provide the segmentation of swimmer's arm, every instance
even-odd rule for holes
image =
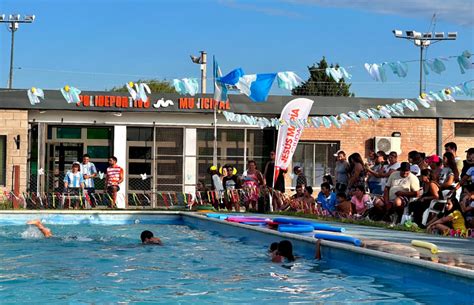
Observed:
[[[163,245],[163,244],[160,238],[156,237],[153,237],[149,239],[146,242],[146,244],[150,244]]]

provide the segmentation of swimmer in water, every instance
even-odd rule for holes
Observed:
[[[276,251],[273,251],[271,257],[272,255],[272,262],[283,263],[286,259],[288,262],[292,262],[296,260],[293,254],[292,244],[291,242],[287,240],[282,240],[284,241],[279,242]]]
[[[156,237],[154,237],[153,233],[150,231],[146,230],[141,233],[141,240],[143,244],[151,244],[162,245],[160,238]]]
[[[46,238],[52,237],[53,235],[50,229],[46,228],[39,219],[35,219],[35,220],[28,221],[27,224],[31,225],[35,225],[43,234]]]

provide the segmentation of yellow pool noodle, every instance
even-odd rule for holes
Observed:
[[[434,254],[438,253],[438,248],[435,244],[428,242],[417,240],[412,240],[411,243],[413,246],[425,248],[431,250],[431,253]]]

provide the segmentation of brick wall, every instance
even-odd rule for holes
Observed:
[[[6,177],[6,185],[0,185],[0,193],[5,190],[10,191],[12,187],[12,171],[13,165],[20,165],[20,192],[24,192],[26,190],[27,178],[27,165],[28,143],[28,112],[19,110],[0,110],[0,135],[6,135],[7,137]],[[20,149],[17,149],[14,138],[20,135]]]
[[[407,160],[407,155],[409,151],[414,150],[425,152],[427,155],[436,154],[436,119],[395,118],[393,119],[382,119],[378,121],[371,120],[363,121],[359,124],[353,122],[349,122],[339,129],[333,126],[330,128],[308,128],[304,130],[301,141],[340,141],[341,149],[345,151],[347,155],[356,152],[361,153],[362,157],[366,158],[369,150],[373,148],[375,136],[391,136],[393,132],[401,132],[401,148],[402,152],[399,161]],[[459,120],[443,120],[443,144],[450,141],[455,141],[458,145],[458,150],[463,152],[469,147],[474,146],[473,138],[467,138],[454,137],[454,122]],[[474,123],[474,120],[465,120],[461,122],[469,122]]]
[[[460,137],[455,135],[454,128],[454,122],[471,123],[474,130],[474,120],[448,120],[444,119],[443,122],[443,142],[442,140],[443,145],[448,142],[456,142],[458,149],[458,156],[464,159],[466,155],[465,152],[468,148],[474,147],[474,137]]]

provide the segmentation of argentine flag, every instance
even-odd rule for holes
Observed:
[[[226,85],[234,86],[238,88],[240,92],[246,95],[255,102],[262,102],[266,101],[274,80],[277,74],[276,73],[262,74],[256,74],[246,75],[242,69],[239,68],[232,71],[226,75],[222,77],[216,78],[217,82]]]
[[[223,84],[218,81],[219,78],[222,77],[222,73],[220,68],[217,62],[214,57],[214,100],[219,101],[227,101],[228,97],[227,96],[227,87]]]

